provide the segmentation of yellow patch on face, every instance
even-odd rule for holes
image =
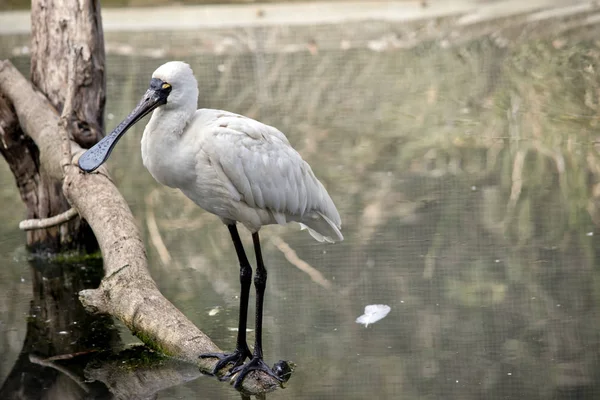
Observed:
[[[167,89],[171,87],[172,86],[168,83],[163,83],[162,85],[162,89]]]

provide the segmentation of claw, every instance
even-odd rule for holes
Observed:
[[[281,383],[284,382],[284,379],[276,374],[260,357],[253,357],[248,363],[241,365],[234,366],[227,375],[230,376],[238,374],[235,380],[233,385],[236,389],[240,387],[243,381],[247,374],[251,371],[262,371],[276,380]]]
[[[241,350],[237,349],[232,353],[206,353],[199,356],[201,358],[215,358],[219,359],[212,371],[212,374],[215,375],[229,364],[233,364],[232,370],[237,367],[242,365],[245,360],[251,356],[249,349]],[[224,380],[231,376],[231,371],[223,377],[218,379]]]

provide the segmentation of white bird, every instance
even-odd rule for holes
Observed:
[[[263,361],[262,346],[262,312],[267,273],[263,263],[258,232],[263,225],[298,222],[319,242],[343,241],[340,216],[331,198],[310,167],[292,147],[284,134],[275,128],[247,117],[225,111],[210,109],[197,109],[198,89],[197,82],[189,65],[183,62],[173,61],[162,65],[153,73],[149,88],[138,105],[117,128],[80,157],[79,166],[83,171],[92,172],[105,162],[119,139],[129,128],[154,109],[153,114],[145,128],[141,142],[143,163],[154,178],[162,184],[179,189],[200,207],[220,217],[229,229],[239,259],[241,288],[239,324],[236,348],[232,354],[207,354],[200,357],[218,357],[219,361],[213,370],[214,374],[230,363],[234,365],[225,377],[240,372],[234,384],[237,388],[250,370],[261,370],[281,381]],[[256,337],[253,355],[246,343],[246,328],[248,300],[252,277],[252,270],[244,251],[235,223],[242,223],[252,234],[257,264],[254,281],[256,290]],[[252,359],[244,365],[246,358]]]

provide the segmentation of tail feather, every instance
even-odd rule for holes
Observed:
[[[340,230],[341,226],[337,226],[330,218],[319,212],[316,212],[311,215],[304,218],[300,221],[301,229],[307,229],[311,236],[319,242],[324,242],[333,243],[337,241],[342,241],[344,238]]]

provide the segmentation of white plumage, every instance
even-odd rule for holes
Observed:
[[[142,154],[144,165],[158,182],[168,186],[181,189],[184,194],[205,210],[217,215],[227,224],[237,221],[256,233],[263,225],[296,221],[305,225],[316,240],[332,242],[342,240],[340,216],[327,191],[315,176],[311,168],[291,146],[285,135],[276,128],[246,117],[225,111],[210,109],[196,109],[198,93],[197,82],[190,67],[183,62],[168,62],[154,72],[153,77],[168,83],[173,87],[166,104],[156,109],[145,129],[142,140]]]

